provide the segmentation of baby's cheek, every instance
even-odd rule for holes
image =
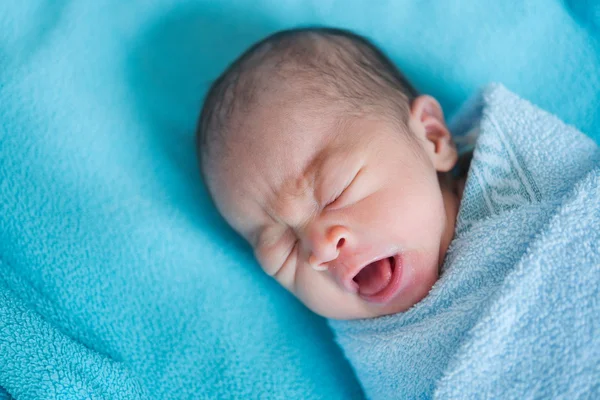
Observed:
[[[371,196],[358,204],[353,214],[360,226],[364,226],[369,228],[375,231],[370,234],[377,232],[381,233],[394,228],[402,217],[405,210],[400,199],[388,193],[382,191]]]
[[[332,304],[332,296],[334,289],[325,282],[323,276],[324,272],[315,271],[308,265],[301,265],[296,275],[295,289],[294,293],[299,300],[307,307],[314,312],[323,316],[328,316],[335,310],[335,304]]]
[[[280,284],[288,290],[292,292],[294,291],[295,282],[294,282],[297,265],[297,253],[294,249],[292,252],[288,251],[274,255],[268,253],[262,252],[262,261],[257,257],[262,268],[265,272],[276,280]],[[283,262],[279,260],[284,260]]]
[[[298,267],[296,274],[296,280],[293,293],[307,308],[320,315],[329,318],[340,318],[347,314],[359,306],[354,303],[356,299],[352,299],[353,296],[341,289],[327,273],[326,271],[316,271],[309,266],[306,262]]]
[[[254,254],[257,261],[265,273],[272,276],[277,272],[278,266],[274,261],[274,256],[273,252],[263,248],[259,248],[254,250]]]

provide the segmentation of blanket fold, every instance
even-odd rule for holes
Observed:
[[[455,135],[463,135],[478,125],[479,133],[457,221],[456,234],[447,253],[440,278],[426,298],[406,312],[369,320],[347,321],[329,321],[337,340],[355,369],[368,397],[375,399],[413,398],[597,398],[600,394],[600,306],[599,301],[600,267],[600,153],[595,143],[578,131],[498,85],[490,85],[470,101],[450,125]]]
[[[0,399],[23,398],[37,398],[43,396],[47,398],[111,398],[134,399],[148,398],[148,394],[141,383],[127,367],[88,348],[57,330],[47,321],[27,307],[18,297],[13,295],[6,282],[0,274],[0,338],[0,353],[4,359],[0,366],[0,376],[17,376],[21,379],[6,380],[0,390]],[[5,267],[0,259],[0,267]]]

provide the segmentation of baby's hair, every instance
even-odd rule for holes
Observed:
[[[260,95],[266,93],[276,83],[288,85],[299,84],[295,87],[316,102],[321,101],[341,107],[345,111],[357,113],[372,111],[379,111],[397,123],[406,125],[411,101],[419,95],[394,64],[368,39],[343,29],[327,28],[301,28],[277,32],[255,44],[234,61],[211,86],[204,101],[197,130],[197,144],[203,176],[207,162],[223,149],[227,132],[232,129],[233,121],[248,114],[260,99]]]

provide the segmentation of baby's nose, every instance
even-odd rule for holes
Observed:
[[[308,261],[312,268],[319,271],[325,270],[328,268],[327,264],[336,259],[339,255],[348,238],[348,232],[343,226],[336,226],[331,228],[321,237],[314,241]]]

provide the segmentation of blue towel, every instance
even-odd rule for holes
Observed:
[[[276,30],[315,23],[348,28],[368,36],[384,49],[421,91],[436,96],[450,115],[478,86],[496,79],[600,141],[600,48],[596,0],[531,0],[515,6],[514,2],[414,0],[127,0],[29,0],[0,2],[0,386],[17,399],[75,398],[85,391],[90,397],[343,399],[362,398],[360,387],[324,320],[311,314],[258,268],[249,249],[225,225],[208,198],[197,170],[193,134],[205,89],[227,64],[255,41]]]
[[[501,86],[491,85],[467,104],[453,123],[453,130],[458,136],[478,127],[479,133],[457,221],[456,234],[447,253],[441,276],[425,299],[403,313],[367,320],[330,322],[339,343],[355,369],[368,397],[374,399],[436,398],[599,398],[600,394],[600,218],[600,151],[594,142],[580,132],[518,97]]]

